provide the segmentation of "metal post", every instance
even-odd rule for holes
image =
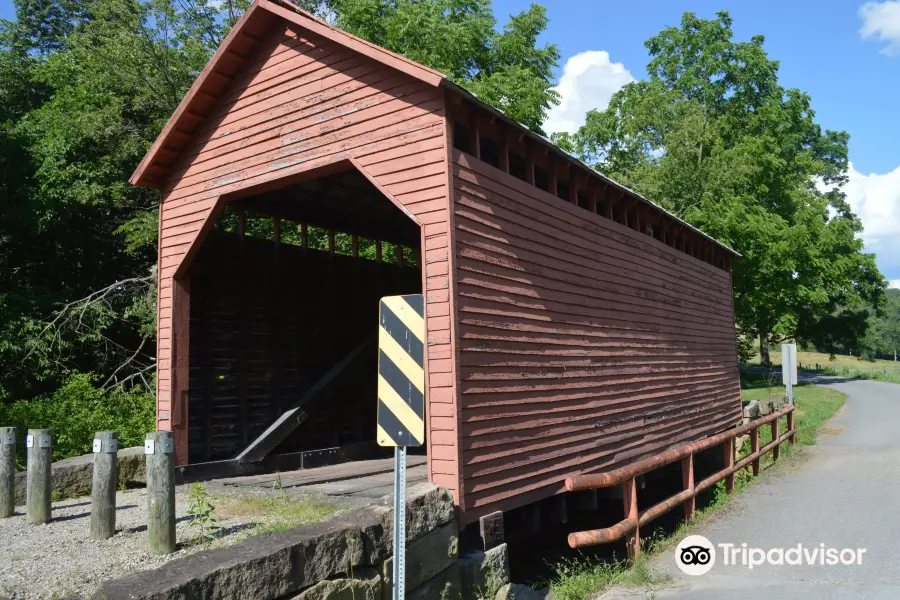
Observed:
[[[695,484],[694,479],[693,452],[681,460],[681,466],[683,485],[683,489],[693,492]],[[684,517],[686,521],[690,521],[695,517],[696,503],[696,497],[692,494],[690,498],[683,503]]]
[[[752,429],[750,433],[751,449],[751,454],[755,454],[759,449],[759,428],[757,427]],[[752,472],[754,476],[759,476],[760,462],[759,458],[752,461]]]
[[[173,553],[176,549],[174,464],[174,438],[171,431],[159,431],[145,434],[145,447],[148,514],[148,549],[151,554],[161,555]]]
[[[640,553],[640,530],[637,524],[639,519],[636,480],[633,476],[623,484],[623,501],[626,518],[635,522],[635,527],[634,531],[626,535],[626,550],[627,558],[632,562],[636,560]]]
[[[724,442],[723,447],[725,467],[730,469],[734,464],[734,438],[730,438]],[[734,488],[734,474],[732,473],[725,477],[726,484],[726,493],[731,494]]]
[[[15,429],[11,427],[0,427],[0,519],[13,516],[15,501]]]
[[[29,429],[26,441],[27,453],[26,524],[45,524],[51,520],[51,505],[52,493],[51,470],[52,452],[51,431],[47,429]]]
[[[93,467],[90,538],[97,540],[106,540],[115,534],[118,432],[97,432],[93,441]]]
[[[797,438],[794,420],[794,411],[787,413],[787,429],[793,432],[793,434],[790,438],[790,444],[792,445],[796,444],[796,438]]]
[[[771,422],[771,436],[773,441],[777,441],[780,437],[779,432],[779,423],[777,418]],[[780,445],[775,445],[772,451],[773,461],[777,461],[780,456]]]
[[[406,540],[406,466],[407,450],[405,446],[395,446],[394,482],[394,508],[393,541],[394,558],[393,563],[393,600],[405,600],[405,562]]]

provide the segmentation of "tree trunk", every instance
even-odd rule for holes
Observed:
[[[760,352],[761,364],[766,365],[770,365],[771,361],[768,343],[768,335],[764,332],[760,332],[759,338],[760,344]]]

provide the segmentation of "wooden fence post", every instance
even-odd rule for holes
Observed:
[[[689,454],[688,456],[682,459],[681,464],[683,487],[684,490],[694,490],[694,477],[693,454]],[[696,498],[693,496],[684,502],[683,507],[685,521],[691,521],[695,516],[696,502]]]
[[[97,540],[105,540],[114,535],[115,531],[117,475],[117,464],[118,432],[97,432],[94,437],[93,446],[94,459],[93,467],[90,538]]]
[[[29,429],[26,441],[27,452],[26,523],[31,524],[45,524],[51,520],[52,484],[51,479],[52,444],[50,429]]]
[[[640,553],[640,535],[638,521],[639,517],[638,510],[636,478],[632,477],[623,484],[623,499],[626,518],[635,521],[635,527],[633,531],[626,536],[626,551],[628,559],[632,561],[636,560]]]
[[[174,458],[174,438],[171,431],[159,431],[145,434],[145,447],[148,514],[148,551],[152,554],[163,555],[176,551],[175,514]]]
[[[13,516],[15,501],[15,429],[11,427],[0,427],[0,519]]]

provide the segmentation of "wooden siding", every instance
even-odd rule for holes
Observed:
[[[565,477],[573,473],[612,469],[678,443],[699,438],[731,426],[740,419],[740,397],[730,273],[687,255],[649,236],[574,206],[467,154],[452,151],[454,255],[460,388],[460,434],[465,520],[469,522],[490,511],[511,509],[560,491]]]
[[[172,428],[170,397],[184,398],[187,376],[173,381],[172,358],[186,360],[186,339],[173,354],[173,332],[185,331],[190,313],[173,306],[173,277],[222,202],[224,196],[280,180],[349,159],[381,189],[401,205],[422,225],[423,273],[428,328],[429,416],[440,433],[442,420],[455,413],[454,367],[450,349],[450,318],[452,310],[448,281],[449,210],[446,136],[444,132],[444,98],[441,90],[281,19],[250,57],[220,99],[211,104],[202,116],[192,112],[178,120],[182,129],[171,134],[191,138],[163,180],[163,203],[160,217],[158,353],[158,428]],[[428,439],[432,479],[458,493],[458,461],[454,459],[457,438],[437,433]],[[187,447],[176,447],[181,463],[187,459]]]

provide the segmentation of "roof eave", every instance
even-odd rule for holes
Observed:
[[[635,191],[613,180],[564,150],[549,140],[535,133],[520,123],[509,117],[499,110],[483,102],[470,91],[444,77],[442,85],[447,88],[464,96],[469,100],[520,131],[534,141],[549,148],[585,169],[600,179],[605,183],[628,194],[635,199],[656,210],[663,212],[683,227],[687,228],[720,247],[736,257],[741,257],[740,253],[678,217],[662,207],[654,203]]]

